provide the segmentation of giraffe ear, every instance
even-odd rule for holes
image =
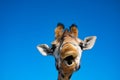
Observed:
[[[89,36],[91,37],[86,37],[83,42],[82,48],[84,49],[82,50],[87,50],[92,48],[94,45],[97,37],[95,36]]]
[[[64,27],[65,26],[61,23],[58,23],[56,28],[55,31],[55,38],[57,39],[61,37],[63,33]]]
[[[40,44],[42,45],[38,45],[37,48],[38,50],[43,56],[52,55],[52,51],[51,50],[47,44]]]
[[[70,32],[74,37],[78,37],[78,30],[76,25],[74,24],[73,23],[70,27]]]

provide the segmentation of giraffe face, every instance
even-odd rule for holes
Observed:
[[[87,37],[83,40],[79,39],[78,36],[78,31],[77,26],[73,24],[69,29],[70,30],[66,29],[64,31],[64,25],[62,24],[58,24],[55,30],[55,39],[52,43],[52,47],[50,47],[46,44],[41,44],[37,46],[37,48],[40,52],[41,54],[45,56],[48,55],[53,55],[55,57],[56,63],[56,67],[58,71],[64,73],[62,74],[66,74],[71,75],[74,71],[78,70],[80,65],[80,61],[82,53],[83,50],[87,50],[92,48],[96,40],[96,36],[93,36]]]
[[[55,47],[53,54],[55,57],[56,61],[56,65],[58,70],[61,69],[66,73],[68,73],[72,72],[76,70],[78,70],[78,69],[80,65],[80,60],[82,52],[82,48],[80,47],[80,43],[82,43],[82,41],[76,37],[75,37],[67,30],[66,29],[62,36],[59,40],[60,41],[56,40],[54,41],[53,44]]]

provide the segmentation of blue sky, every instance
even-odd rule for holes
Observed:
[[[57,72],[55,68],[55,62],[53,57],[49,56],[45,57],[40,54],[39,53],[36,48],[36,45],[40,44],[45,43],[49,45],[54,39],[54,30],[58,22],[64,23],[63,24],[67,27],[68,27],[73,23],[77,24],[79,31],[79,36],[82,40],[83,39],[88,36],[95,35],[97,36],[97,40],[95,45],[94,48],[88,51],[84,51],[82,55],[81,65],[81,69],[73,74],[72,79],[73,80],[120,80],[119,73],[120,75],[120,46],[119,48],[120,42],[120,36],[119,38],[120,32],[119,28],[120,26],[120,1],[118,0],[42,0],[32,0],[34,1],[28,0],[1,0],[0,3],[0,58],[0,80],[56,80],[57,78]]]

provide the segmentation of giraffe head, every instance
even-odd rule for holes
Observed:
[[[45,56],[49,55],[53,55],[55,58],[56,63],[56,67],[59,73],[59,80],[69,80],[69,79],[73,72],[79,69],[80,67],[80,61],[82,53],[83,50],[87,50],[92,48],[96,40],[96,36],[93,36],[87,37],[83,40],[79,39],[78,36],[78,30],[76,25],[74,24],[71,25],[69,29],[64,29],[64,25],[60,23],[59,23],[56,28],[55,31],[55,39],[52,43],[52,46],[50,47],[46,44],[42,44],[37,46],[37,48],[40,52],[41,54]]]

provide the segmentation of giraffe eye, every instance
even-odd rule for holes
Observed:
[[[53,44],[51,50],[54,52],[56,48],[56,46],[57,45]]]
[[[80,43],[79,45],[82,50],[83,48],[83,43]]]

